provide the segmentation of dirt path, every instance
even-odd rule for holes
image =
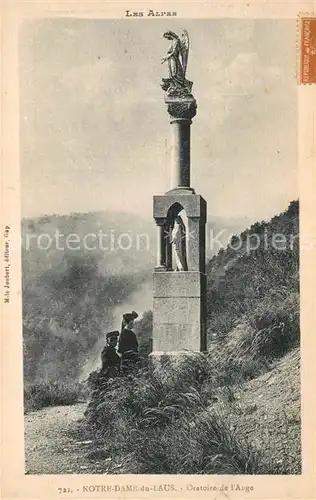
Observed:
[[[25,415],[25,471],[29,474],[76,474],[105,473],[104,469],[101,470],[100,462],[94,460],[93,462],[89,460],[89,453],[93,448],[93,443],[80,434],[79,429],[79,423],[83,416],[86,406],[83,402],[72,406],[65,406],[51,407],[29,413]]]

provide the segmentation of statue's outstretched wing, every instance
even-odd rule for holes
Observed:
[[[187,66],[189,50],[189,36],[187,31],[185,30],[184,29],[180,40],[180,47],[182,64],[183,72],[185,76]]]

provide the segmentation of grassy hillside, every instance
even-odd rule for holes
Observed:
[[[226,250],[222,250],[208,262],[207,269],[208,278],[209,334],[217,337],[226,335],[232,328],[235,322],[243,317],[254,318],[264,309],[264,302],[268,306],[272,304],[281,304],[285,299],[299,292],[299,244],[298,233],[299,229],[298,202],[296,201],[291,203],[285,212],[275,217],[269,222],[256,223],[238,236],[233,237],[231,244]],[[260,241],[258,248],[250,248]]]
[[[118,377],[103,382],[92,395],[81,430],[83,439],[93,440],[88,451],[92,464],[96,459],[98,471],[109,474],[298,474],[301,470],[300,447],[300,387],[299,350],[294,348],[265,373],[250,381],[236,384],[219,384],[214,382],[214,360],[202,354],[181,358],[176,367],[167,363],[158,373],[144,369],[127,378]]]
[[[208,353],[187,353],[175,366],[167,361],[159,372],[143,369],[132,376],[100,381],[93,393],[86,414],[86,421],[82,431],[93,440],[96,456],[103,457],[100,463],[106,473],[231,474],[299,474],[301,469],[300,448],[300,416],[299,287],[298,202],[292,202],[287,210],[270,221],[256,224],[234,238],[231,245],[210,260],[207,267],[208,279]],[[150,335],[150,316],[148,316],[147,329]],[[255,241],[260,242],[257,248],[253,249]]]
[[[228,380],[235,377],[248,378],[256,376],[266,369],[271,361],[279,358],[291,348],[299,345],[299,243],[298,239],[299,221],[299,202],[292,202],[285,212],[275,217],[271,221],[251,226],[249,230],[241,233],[238,250],[229,247],[210,260],[207,267],[208,279],[208,335],[211,351],[215,357],[218,352],[225,352],[225,357],[221,356],[220,378]],[[271,241],[281,239],[275,235],[283,235],[283,246],[278,249]],[[257,249],[252,250],[248,249],[254,241],[261,242]]]

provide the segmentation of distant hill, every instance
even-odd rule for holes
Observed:
[[[274,217],[270,221],[253,224],[250,228],[233,237],[231,242],[226,249],[221,249],[217,255],[212,257],[207,264],[208,286],[208,326],[209,336],[225,336],[234,326],[235,322],[249,316],[254,315],[258,307],[264,311],[264,304],[275,307],[291,297],[298,300],[299,282],[299,201],[292,201],[286,211]]]
[[[124,312],[124,305],[129,297],[149,281],[155,261],[155,252],[153,242],[156,233],[154,223],[151,228],[142,220],[131,215],[110,213],[90,213],[86,214],[54,215],[22,220],[23,323],[24,369],[26,381],[61,378],[77,378],[90,351],[109,328],[119,328],[118,319],[115,311]],[[103,230],[103,250],[96,236]],[[143,310],[148,309],[148,298],[144,297]],[[137,297],[139,308],[142,303],[142,297]],[[152,302],[149,296],[149,308]]]
[[[206,258],[209,259],[218,253],[221,248],[225,249],[230,239],[234,235],[239,234],[251,226],[251,220],[246,217],[244,218],[228,218],[216,216],[209,213],[207,216],[206,235]]]
[[[122,272],[134,273],[146,269],[152,269],[155,253],[155,241],[156,231],[154,225],[130,214],[120,213],[94,212],[92,213],[75,213],[68,215],[47,215],[35,218],[27,218],[22,221],[23,273],[30,279],[46,270],[55,268],[66,258],[79,258],[88,256],[97,261],[100,273],[118,274]],[[77,238],[69,236],[77,234]],[[49,248],[45,249],[51,241]]]

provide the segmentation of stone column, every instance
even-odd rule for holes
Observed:
[[[172,130],[171,165],[171,176],[170,189],[181,187],[190,188],[190,126],[192,122],[190,119],[183,119],[179,118],[177,119],[171,120]]]
[[[160,221],[157,222],[157,256],[156,271],[163,270],[165,270],[166,264],[166,246],[165,229],[164,222]]]
[[[188,217],[188,231],[189,235],[188,242],[188,265],[190,270],[195,271],[201,271],[200,252],[200,217]]]
[[[196,101],[192,95],[188,95],[185,97],[165,97],[165,101],[167,105],[170,118],[171,128],[171,171],[170,190],[181,189],[192,191],[190,187],[190,128],[192,120],[196,113]]]
[[[199,201],[197,210],[193,212],[190,210],[188,214],[188,232],[189,236],[188,243],[188,265],[190,270],[199,271],[205,274],[205,240],[206,210],[206,202],[201,196],[197,195],[195,196]]]
[[[167,271],[171,271],[173,267],[172,256],[172,244],[169,240],[169,236],[167,241],[166,248],[166,269]]]

